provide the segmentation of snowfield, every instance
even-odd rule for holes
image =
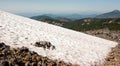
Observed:
[[[35,51],[36,52],[40,55],[46,56],[49,58],[53,59],[57,59],[62,60],[68,63],[77,64],[81,66],[99,65],[104,62],[105,57],[106,57],[111,50],[111,48],[116,46],[118,44],[115,42],[111,41],[96,37],[79,32],[71,30],[57,26],[42,22],[38,21],[23,17],[15,15],[2,11],[0,11],[0,42],[4,42],[5,44],[10,46],[14,48],[20,47],[24,46],[29,48],[31,51]],[[54,50],[44,50],[43,48],[37,47],[34,46],[34,43],[38,41],[47,41],[52,42],[50,43],[56,47],[56,49]]]

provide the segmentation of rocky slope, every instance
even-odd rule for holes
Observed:
[[[66,63],[62,61],[58,60],[52,60],[46,57],[44,57],[40,55],[39,55],[35,52],[33,52],[29,51],[29,49],[25,47],[14,49],[16,48],[9,48],[11,47],[4,44],[5,43],[0,43],[0,65],[7,66],[11,66],[9,65],[14,66],[14,65],[23,66],[29,66],[27,65],[32,66],[41,66],[39,65],[44,66],[44,65],[49,66],[76,66],[78,65],[73,65],[69,63],[69,64]],[[120,36],[119,38],[120,34],[120,31],[111,31],[107,29],[100,29],[102,30],[87,31],[85,33],[96,36],[111,40],[119,42],[119,44],[114,48],[112,48],[112,51],[108,54],[110,55],[106,56],[106,60],[104,64],[102,65],[105,66],[120,66]]]
[[[102,30],[97,30],[91,31],[93,30],[89,31],[86,31],[85,33],[99,37],[100,37],[111,40],[116,41],[119,43],[115,48],[112,48],[112,50],[106,58],[106,62],[102,65],[105,66],[120,66],[120,31],[111,31],[107,29],[100,29]]]
[[[25,47],[19,48],[14,49],[16,48],[9,48],[11,47],[4,44],[5,43],[0,43],[0,65],[7,66],[11,66],[9,65],[14,66],[14,65],[23,66],[29,66],[27,65],[32,66],[41,66],[39,65],[44,66],[44,65],[49,66],[76,66],[78,65],[73,65],[69,63],[69,64],[66,63],[62,61],[58,60],[52,60],[46,57],[44,57],[40,55],[39,55],[35,52],[33,52],[29,51],[29,49]],[[120,36],[119,38],[120,34],[120,31],[111,31],[107,29],[100,29],[102,30],[87,31],[85,33],[96,36],[107,39],[119,42],[119,43],[116,47],[112,48],[112,51],[108,54],[110,55],[106,56],[106,60],[104,64],[103,62],[103,66],[120,66]],[[45,43],[47,42],[43,42],[41,43]]]
[[[25,47],[19,48],[11,48],[10,46],[3,44],[5,43],[0,43],[0,66],[76,66],[78,65],[73,65],[69,63],[69,64],[66,63],[62,61],[58,60],[52,60],[46,57],[44,57],[40,55],[39,55],[35,52],[29,51],[29,49]]]

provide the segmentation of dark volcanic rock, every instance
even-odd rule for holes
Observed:
[[[2,50],[6,48],[10,48],[10,47],[5,45],[4,43],[0,43],[0,50]]]
[[[2,61],[1,64],[1,66],[9,66],[9,62],[7,61]]]
[[[45,41],[38,41],[40,42],[36,42],[34,45],[37,47],[41,47],[45,49],[50,49],[54,50],[55,48],[56,47],[49,42]]]

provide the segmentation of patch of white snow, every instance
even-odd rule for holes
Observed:
[[[58,59],[75,64],[77,64],[81,66],[88,66],[102,63],[104,60],[104,59],[111,50],[111,48],[116,46],[118,44],[115,42],[111,41],[96,37],[79,32],[67,29],[57,26],[42,22],[38,21],[23,17],[15,15],[2,11],[0,11],[0,42],[4,42],[5,44],[9,45],[14,48],[18,47],[22,47],[23,46],[27,47],[32,51],[34,51],[41,55],[46,56],[52,59]],[[50,43],[56,47],[56,49],[54,50],[44,50],[44,49],[39,47],[35,47],[33,44],[38,41],[47,41],[52,42]]]

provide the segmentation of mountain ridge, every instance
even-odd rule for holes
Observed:
[[[96,18],[120,18],[120,11],[118,10],[113,10],[113,11],[101,14],[95,17]]]

